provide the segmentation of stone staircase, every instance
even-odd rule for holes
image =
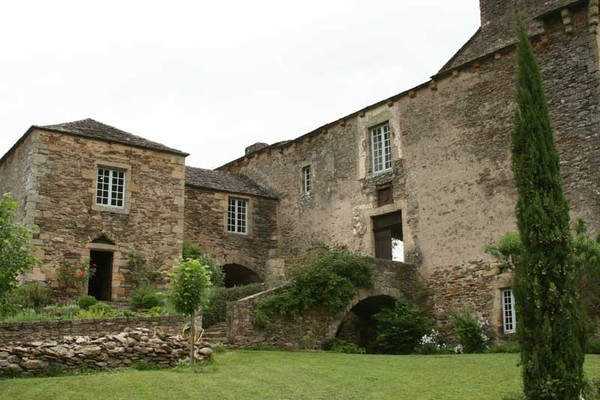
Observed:
[[[219,347],[223,346],[227,344],[227,327],[226,322],[221,322],[211,326],[204,331],[202,338],[204,345],[211,347]]]

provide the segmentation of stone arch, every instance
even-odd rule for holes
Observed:
[[[258,283],[262,282],[261,277],[253,270],[243,265],[239,264],[232,263],[230,264],[226,264],[222,266],[223,271],[225,275],[225,279],[224,282],[226,287],[240,286],[254,283]]]
[[[374,338],[373,319],[373,315],[384,308],[393,306],[396,301],[402,298],[399,290],[391,288],[380,288],[376,290],[360,290],[355,297],[338,316],[337,318],[333,319],[328,328],[327,339],[338,337],[343,340],[351,342],[366,348],[369,352],[370,343]]]

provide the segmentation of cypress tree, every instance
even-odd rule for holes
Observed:
[[[583,321],[579,312],[575,282],[576,270],[569,260],[571,256],[571,238],[569,230],[569,206],[563,194],[558,152],[555,145],[539,67],[524,24],[519,22],[517,53],[518,64],[516,101],[517,107],[511,138],[512,154],[512,166],[518,195],[516,213],[518,227],[525,251],[522,261],[516,266],[513,287],[516,300],[518,338],[521,345],[521,359],[524,389],[527,399],[579,399],[582,387],[585,337]]]

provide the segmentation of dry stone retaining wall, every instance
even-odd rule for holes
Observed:
[[[0,345],[0,375],[35,375],[52,364],[59,365],[66,369],[74,369],[89,368],[98,369],[133,365],[137,362],[143,362],[165,367],[174,366],[189,354],[188,342],[180,336],[166,336],[148,328],[126,329],[122,332],[115,335],[95,336],[66,336],[59,340],[50,340],[17,344],[10,344]],[[205,347],[197,350],[194,358],[201,360],[211,357],[213,351],[209,348]]]
[[[158,328],[163,334],[175,335],[181,332],[184,319],[180,316],[165,316],[161,317],[110,318],[45,321],[0,323],[0,345],[12,342],[21,342],[51,340],[58,340],[65,336],[99,336],[119,333],[129,327],[154,329]]]

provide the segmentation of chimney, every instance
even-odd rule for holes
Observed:
[[[251,145],[245,148],[245,155],[247,155],[255,152],[261,149],[265,148],[269,146],[267,143],[259,142],[256,143]]]

